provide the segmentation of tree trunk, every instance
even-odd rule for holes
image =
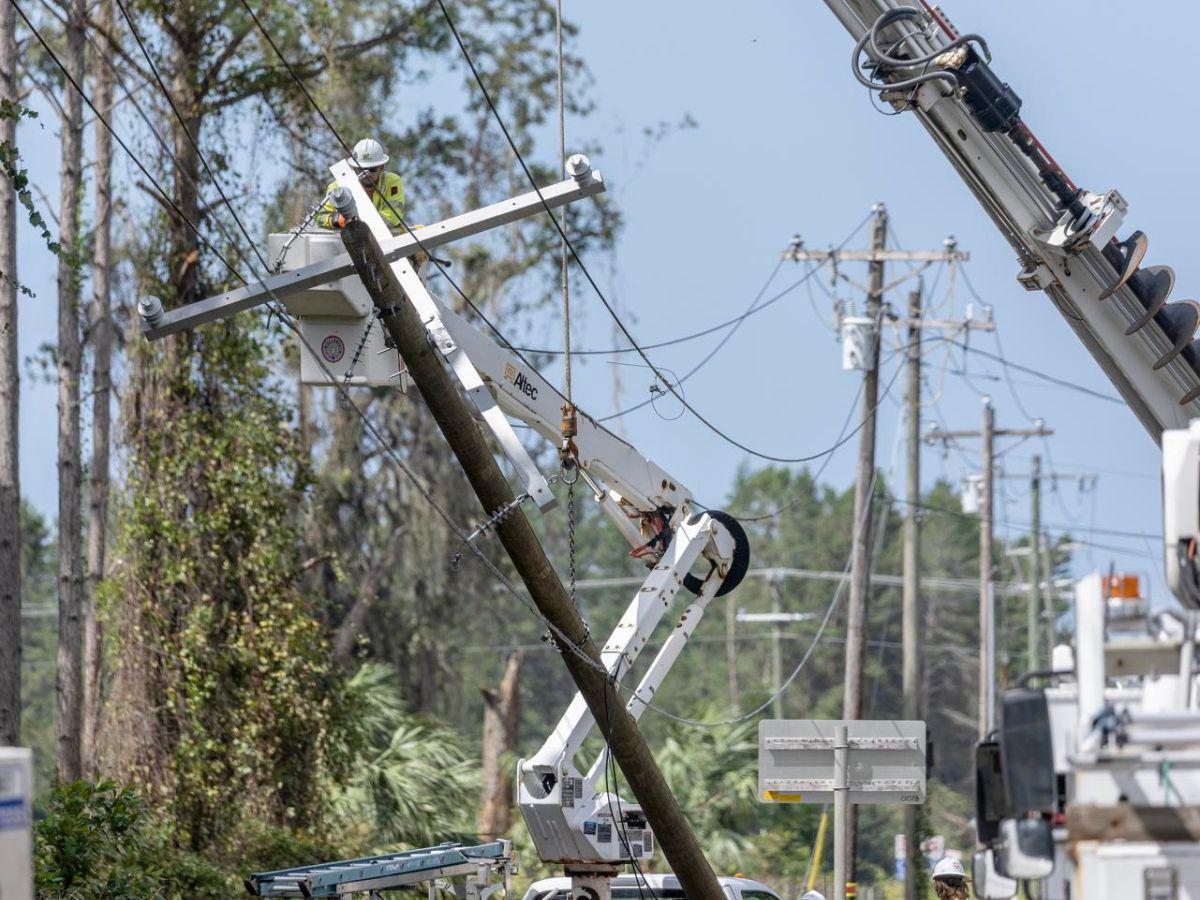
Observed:
[[[56,720],[58,777],[68,783],[82,777],[81,746],[82,718],[82,634],[83,602],[80,417],[80,363],[81,359],[79,238],[80,200],[82,181],[82,104],[77,90],[67,90],[63,101],[60,221],[61,225],[61,250],[58,263],[58,402],[59,552],[59,622]],[[86,8],[83,0],[71,0],[67,17],[65,65],[76,82],[83,83]]]
[[[105,572],[108,514],[111,407],[111,368],[112,340],[110,264],[111,236],[112,140],[106,128],[98,119],[95,124],[95,223],[93,265],[93,303],[91,330],[93,366],[92,389],[92,451],[89,486],[87,576],[83,655],[84,666],[83,761],[88,774],[96,772],[96,741],[101,695],[101,630],[96,614],[96,592]],[[95,104],[108,118],[113,96],[113,79],[110,67],[100,65],[96,67]],[[113,12],[111,0],[101,0],[100,18],[105,31],[112,32]]]
[[[524,651],[514,650],[508,657],[498,691],[481,688],[485,704],[482,745],[483,794],[477,829],[481,840],[494,840],[508,833],[511,824],[513,775],[504,766],[505,757],[515,746],[518,715],[519,674]]]
[[[17,211],[15,188],[10,178],[0,176],[0,746],[20,744],[21,687],[21,557],[18,441],[19,369],[16,245]],[[17,101],[15,14],[11,3],[0,4],[0,99],[11,104]],[[3,117],[0,121],[0,144],[16,146],[16,120]]]

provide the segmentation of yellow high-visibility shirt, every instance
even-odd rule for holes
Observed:
[[[386,224],[393,230],[400,229],[404,206],[404,187],[402,178],[397,173],[383,172],[374,190],[367,189],[375,207],[381,214]],[[327,201],[315,219],[316,227],[333,229],[335,212],[331,201]],[[336,189],[339,185],[335,182],[328,186],[327,193]]]

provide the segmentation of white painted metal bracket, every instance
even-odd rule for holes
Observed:
[[[702,514],[693,521],[681,524],[663,557],[646,578],[603,647],[600,658],[607,671],[618,676],[629,672],[675,597],[682,588],[684,578],[717,533],[728,536],[708,514]],[[596,723],[581,694],[577,694],[540,750],[524,764],[524,770],[531,774],[537,770],[554,770],[569,764]],[[682,647],[682,643],[662,648],[643,682],[646,687],[643,697],[647,699],[659,685]],[[707,593],[714,596],[722,579],[714,572],[697,602]],[[629,710],[639,716],[645,706],[634,698],[629,701]],[[733,543],[730,537],[722,550],[732,557]]]
[[[466,354],[451,341],[447,342],[446,334],[437,305],[406,256],[391,262],[391,267],[407,297],[414,306],[431,335],[443,352],[467,394],[473,401],[509,459],[521,474],[527,491],[542,511],[552,508],[557,502],[548,483],[517,436],[512,426]],[[330,169],[338,185],[349,190],[353,196],[360,219],[369,227],[377,241],[381,242],[390,237],[390,230],[366,193],[354,169],[347,160],[341,160]]]

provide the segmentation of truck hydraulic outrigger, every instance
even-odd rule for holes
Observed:
[[[1156,442],[1164,429],[1184,427],[1200,410],[1200,342],[1193,340],[1200,321],[1200,305],[1190,299],[1167,303],[1175,277],[1169,266],[1140,267],[1149,245],[1139,230],[1120,241],[1116,236],[1128,208],[1116,189],[1100,194],[1076,187],[1021,118],[1021,98],[991,70],[988,46],[977,34],[960,35],[939,8],[923,0],[916,6],[900,6],[895,0],[825,0],[856,42],[851,64],[856,78],[902,111],[913,111],[1017,253],[1023,270],[1017,278],[1027,290],[1045,290]]]

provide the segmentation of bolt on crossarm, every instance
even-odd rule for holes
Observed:
[[[605,673],[598,650],[522,510],[518,508],[496,525],[497,533],[538,610],[556,632],[557,642],[570,641],[580,652],[562,646],[563,661],[597,723],[604,723],[604,737],[658,837],[659,845],[686,895],[693,900],[726,900],[693,831],[612,680]],[[428,333],[366,223],[351,217],[342,231],[344,245],[412,379],[459,462],[486,512],[513,505],[513,494],[488,445],[436,349],[430,343]]]

